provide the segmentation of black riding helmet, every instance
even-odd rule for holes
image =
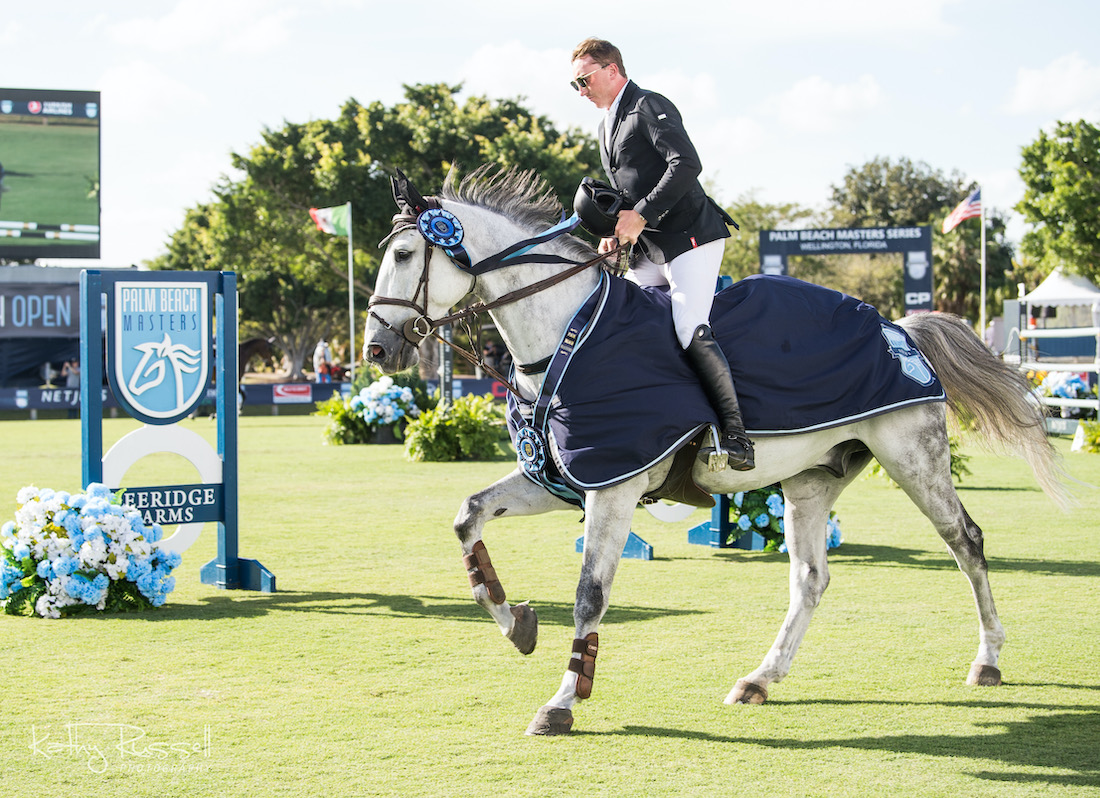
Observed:
[[[580,219],[582,227],[593,235],[601,237],[611,237],[614,233],[618,214],[625,206],[622,195],[610,185],[585,176],[579,185],[574,198],[573,208]]]

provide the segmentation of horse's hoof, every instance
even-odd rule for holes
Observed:
[[[548,736],[569,734],[573,723],[572,710],[549,706],[542,706],[526,730],[526,734],[532,736]]]
[[[511,606],[510,610],[514,617],[514,624],[507,636],[521,653],[525,655],[532,653],[537,644],[538,622],[536,613],[526,602]]]
[[[737,704],[762,704],[766,702],[768,694],[766,689],[745,679],[740,679],[723,702],[730,705]]]
[[[1001,674],[998,668],[987,665],[974,663],[970,671],[967,680],[967,685],[988,686],[1000,686],[1002,683]]]

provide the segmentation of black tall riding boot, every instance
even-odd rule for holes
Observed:
[[[700,380],[705,394],[719,416],[721,431],[721,447],[728,458],[729,466],[739,471],[747,471],[755,468],[753,444],[746,435],[738,400],[727,360],[721,348],[713,336],[709,324],[696,327],[692,341],[685,351],[689,361]],[[712,447],[704,447],[699,454],[700,460],[709,461],[714,451]]]

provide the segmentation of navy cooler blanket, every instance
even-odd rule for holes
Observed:
[[[754,275],[717,294],[711,314],[713,330],[729,360],[748,430],[759,436],[805,432],[851,422],[911,404],[945,400],[943,389],[931,368],[904,331],[881,316],[874,307],[845,294],[788,277]]]
[[[711,316],[713,329],[729,360],[749,433],[758,436],[791,434],[840,425],[907,405],[945,399],[940,383],[904,331],[882,318],[873,307],[841,293],[790,278],[759,275],[741,281],[716,296]],[[648,469],[717,419],[676,339],[668,293],[604,276],[595,313],[571,353],[556,386],[544,385],[554,396],[542,428],[553,462],[547,464],[553,482],[560,475],[568,485],[580,490],[607,487]],[[510,395],[512,436],[515,442],[518,408]]]

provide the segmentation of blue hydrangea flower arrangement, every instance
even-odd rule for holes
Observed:
[[[146,526],[139,511],[124,508],[105,486],[92,482],[84,493],[75,495],[29,486],[18,491],[15,519],[0,526],[0,600],[6,613],[56,618],[92,608],[102,611],[142,610],[163,605],[176,583],[171,571],[180,564],[180,555],[157,547],[163,533],[159,525]]]
[[[1043,379],[1039,386],[1039,392],[1044,396],[1070,399],[1089,398],[1093,395],[1091,390],[1081,374],[1066,372],[1049,372]]]
[[[1084,378],[1084,374],[1068,372],[1048,372],[1036,388],[1036,392],[1041,396],[1072,400],[1095,399],[1097,395],[1096,386],[1090,387]],[[1064,418],[1090,418],[1095,416],[1095,410],[1089,408],[1069,406],[1060,407],[1059,415]]]
[[[731,534],[735,537],[750,531],[755,531],[765,538],[765,551],[787,552],[784,534],[784,497],[779,483],[767,487],[745,492],[739,492],[732,495],[731,517],[733,521],[734,528]],[[834,510],[827,521],[827,548],[837,548],[842,542],[839,520]],[[735,509],[738,516],[732,518]]]
[[[369,368],[361,373],[356,382],[358,392],[345,399],[337,390],[327,400],[316,403],[317,413],[329,419],[322,437],[326,443],[335,445],[381,443],[396,443],[404,439],[406,423],[419,418],[433,403],[427,394],[427,387],[414,368],[394,376],[375,376]]]
[[[349,400],[350,409],[361,417],[372,429],[380,425],[397,425],[404,419],[417,417],[420,411],[415,402],[413,391],[409,387],[396,385],[391,377],[383,376],[363,389]]]

